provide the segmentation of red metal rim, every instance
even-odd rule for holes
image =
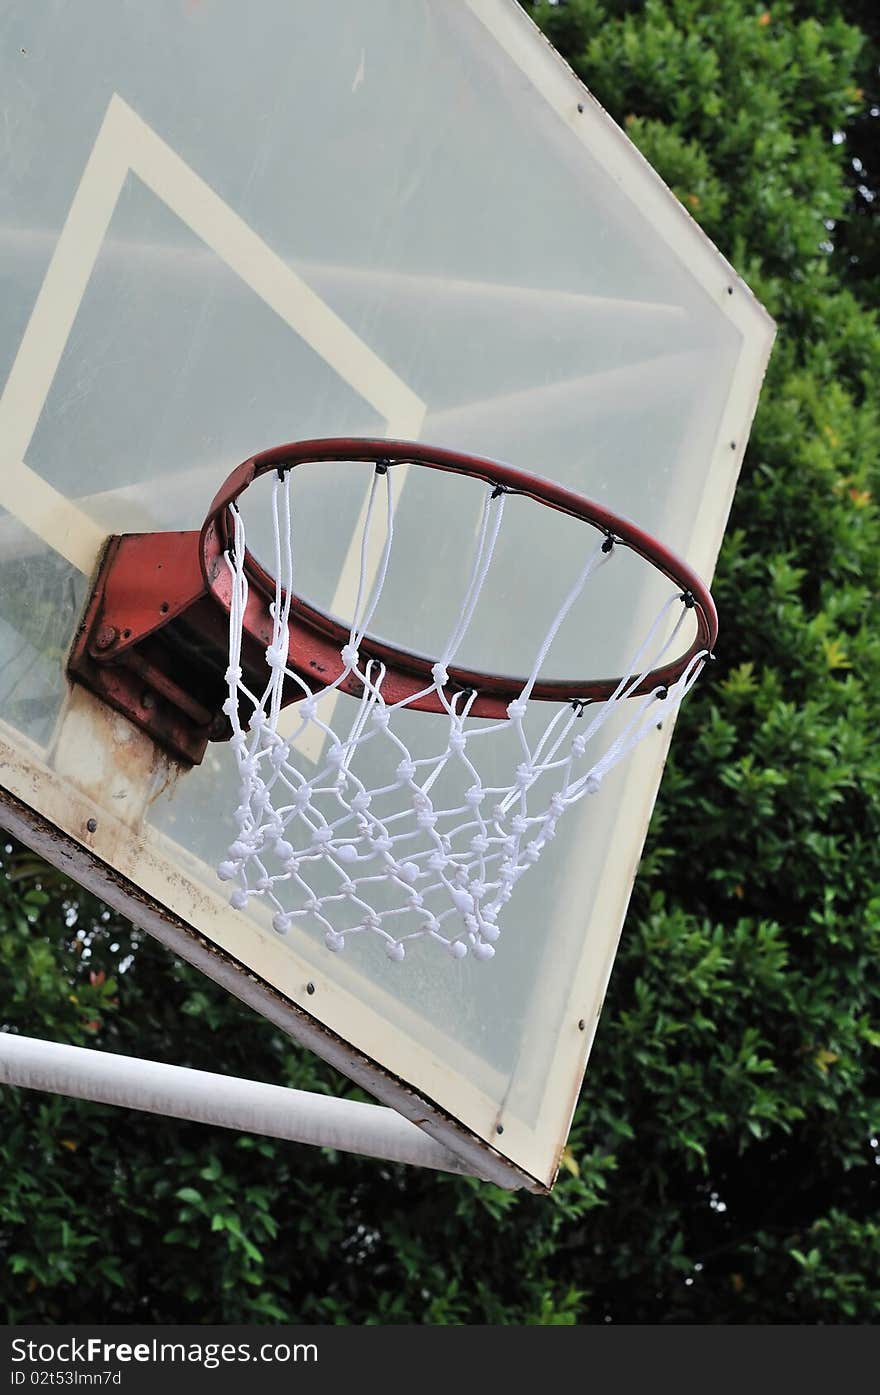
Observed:
[[[637,696],[674,683],[700,653],[713,653],[718,631],[717,611],[708,587],[685,561],[643,529],[596,502],[545,479],[494,460],[415,442],[369,438],[328,438],[283,444],[252,456],[229,475],[212,502],[200,535],[200,555],[205,582],[217,602],[228,612],[228,601],[217,581],[231,537],[229,508],[256,479],[275,470],[288,470],[305,463],[347,461],[389,465],[411,464],[479,479],[506,492],[519,494],[587,523],[647,561],[679,588],[694,612],[697,630],[692,643],[682,655],[650,671],[630,695]],[[450,687],[477,691],[489,701],[482,703],[483,715],[502,715],[505,704],[518,698],[526,678],[449,666]],[[606,701],[618,688],[622,678],[592,678],[572,680],[540,680],[533,685],[532,699],[551,701]],[[382,660],[390,674],[432,683],[431,660],[367,635],[360,647],[365,655]],[[349,641],[349,629],[298,597],[292,597],[291,612],[299,628],[342,647]],[[249,582],[269,601],[275,598],[274,580],[249,552],[245,563]]]

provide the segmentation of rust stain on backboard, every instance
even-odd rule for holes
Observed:
[[[150,804],[175,784],[183,769],[152,742],[149,736],[80,685],[73,685],[69,692],[57,729],[50,758],[52,768],[81,793],[129,829],[139,829]]]

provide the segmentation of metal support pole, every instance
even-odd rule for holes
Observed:
[[[474,1175],[458,1157],[392,1109],[379,1105],[335,1098],[194,1069],[0,1032],[0,1083],[51,1092],[342,1151],[459,1174]]]

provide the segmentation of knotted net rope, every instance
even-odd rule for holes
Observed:
[[[339,953],[356,934],[379,937],[390,960],[403,961],[409,942],[426,938],[455,958],[491,959],[500,935],[502,913],[521,877],[539,861],[566,810],[599,791],[607,774],[635,749],[660,719],[672,716],[709,656],[698,652],[674,684],[631,697],[674,642],[686,615],[688,598],[678,590],[664,602],[611,697],[599,703],[531,703],[550,714],[536,736],[524,727],[530,698],[555,636],[589,581],[614,555],[613,541],[601,534],[553,618],[518,697],[508,705],[506,721],[469,718],[476,692],[447,693],[448,668],[467,632],[490,568],[504,515],[505,493],[487,485],[472,565],[455,621],[426,688],[400,702],[384,701],[385,665],[359,654],[387,578],[394,532],[392,474],[378,470],[373,474],[361,543],[358,592],[339,677],[316,693],[288,664],[289,616],[295,590],[290,473],[280,471],[272,490],[275,589],[265,689],[255,694],[242,680],[241,652],[243,619],[248,597],[245,526],[242,513],[232,504],[233,544],[226,556],[232,579],[228,695],[223,707],[233,727],[231,743],[240,776],[240,800],[233,816],[238,830],[217,875],[235,884],[230,904],[240,910],[257,898],[271,906],[273,929],[283,937],[300,921],[321,927],[327,949]],[[445,714],[435,755],[413,757],[395,724],[401,710],[430,692],[437,694]],[[484,784],[477,763],[488,742],[513,732],[518,755],[503,784]],[[328,703],[353,674],[360,686],[360,697],[342,697],[352,713],[342,736],[326,721]],[[369,541],[384,482],[385,539],[375,583],[368,585]],[[298,725],[286,738],[277,731],[285,681],[299,687]],[[307,775],[296,745],[311,726],[317,729],[322,753],[316,771]],[[602,732],[629,699],[626,721],[602,749]],[[670,610],[678,604],[681,614],[664,640]]]

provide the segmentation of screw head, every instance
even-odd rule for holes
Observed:
[[[119,637],[118,631],[115,627],[108,625],[102,625],[98,630],[94,642],[94,646],[97,650],[102,651],[109,649],[116,643]]]
[[[89,818],[87,822],[86,827],[88,832],[93,833],[97,830],[97,820],[94,818]]]
[[[221,713],[216,713],[212,719],[208,728],[208,736],[209,740],[216,741],[226,740],[229,736],[231,730],[229,722],[225,715]]]

